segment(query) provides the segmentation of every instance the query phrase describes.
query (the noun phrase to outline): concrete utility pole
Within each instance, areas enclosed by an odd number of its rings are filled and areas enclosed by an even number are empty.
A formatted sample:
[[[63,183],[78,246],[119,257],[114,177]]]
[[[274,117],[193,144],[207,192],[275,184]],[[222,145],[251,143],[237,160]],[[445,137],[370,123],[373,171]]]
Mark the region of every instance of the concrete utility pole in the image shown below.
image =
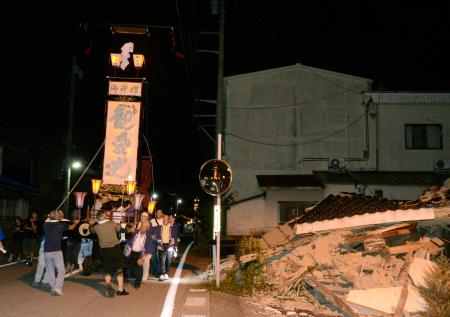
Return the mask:
[[[65,166],[65,192],[63,198],[69,193],[70,189],[71,167],[71,153],[72,143],[73,125],[73,121],[75,102],[76,83],[79,75],[79,71],[76,59],[76,55],[73,53],[72,59],[71,74],[70,81],[69,104],[69,114],[66,141]],[[69,218],[68,212],[69,204],[69,196],[64,205],[64,212],[66,217]]]
[[[217,150],[217,159],[220,160],[222,159],[222,145],[223,123],[224,116],[223,93],[223,79],[224,57],[224,39],[225,17],[225,0],[218,0],[219,8],[219,40],[218,63],[217,105],[216,108],[216,124],[217,138],[216,142]],[[216,286],[219,287],[220,283],[220,227],[217,233],[216,231]],[[216,205],[219,211],[219,217],[221,217],[221,197],[219,194],[216,198]]]

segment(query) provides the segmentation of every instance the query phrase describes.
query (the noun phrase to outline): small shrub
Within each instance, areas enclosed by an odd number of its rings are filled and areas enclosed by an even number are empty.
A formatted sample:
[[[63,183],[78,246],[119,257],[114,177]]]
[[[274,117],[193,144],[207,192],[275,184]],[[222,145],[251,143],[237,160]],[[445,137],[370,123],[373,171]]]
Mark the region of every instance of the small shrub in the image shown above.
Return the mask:
[[[443,255],[436,259],[437,268],[427,273],[425,279],[427,287],[420,287],[419,292],[427,304],[427,311],[423,316],[432,317],[450,317],[450,260]]]
[[[243,255],[257,253],[257,259],[248,263],[240,264],[227,271],[223,280],[221,280],[219,289],[216,288],[216,281],[214,280],[204,282],[199,286],[211,290],[216,290],[237,295],[251,295],[256,291],[264,289],[266,286],[266,281],[264,275],[264,260],[258,238],[247,237],[240,241],[236,256],[238,260]]]

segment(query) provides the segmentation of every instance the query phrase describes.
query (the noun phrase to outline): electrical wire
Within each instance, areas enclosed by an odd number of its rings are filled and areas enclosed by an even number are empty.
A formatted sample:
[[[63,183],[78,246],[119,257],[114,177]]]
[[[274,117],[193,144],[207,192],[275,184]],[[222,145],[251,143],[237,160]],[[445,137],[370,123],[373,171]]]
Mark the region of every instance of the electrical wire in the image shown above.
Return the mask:
[[[316,139],[304,142],[298,143],[283,144],[275,143],[271,143],[254,140],[240,136],[230,133],[226,133],[226,135],[251,143],[256,144],[270,146],[286,147],[291,146],[298,146],[311,144],[320,142],[336,135],[346,130],[357,123],[363,118],[365,117],[366,113],[365,113],[359,117],[355,120],[343,128],[323,137]]]
[[[309,67],[307,66],[306,66],[303,68],[312,73],[316,76],[322,80],[327,82],[335,86],[347,91],[357,93],[355,94],[360,94],[363,92],[360,90],[358,90],[346,87],[323,76]],[[366,83],[362,83],[364,84],[359,84],[365,86],[368,84]],[[355,88],[359,86],[358,84]]]
[[[148,152],[150,159],[151,165],[151,169],[152,187],[152,197],[155,193],[155,188],[154,173],[153,160],[150,149],[148,142],[144,134],[143,133],[143,137],[147,147]]]
[[[188,90],[190,93],[192,102],[194,101],[193,92],[194,87],[192,81],[187,60],[188,57],[186,49],[184,40],[184,36],[181,19],[179,7],[178,0],[175,0],[176,11],[177,17],[177,21],[180,37],[180,39],[181,47],[185,56],[184,60],[184,64],[186,76],[186,81],[188,86]]]
[[[105,141],[104,140],[100,147],[97,151],[94,156],[86,167],[83,172],[80,176],[76,182],[66,195],[63,200],[56,209],[58,211],[65,202],[70,195],[81,180],[93,162],[103,147],[105,143]]]
[[[274,109],[289,108],[307,104],[314,103],[334,97],[342,94],[350,92],[354,92],[356,90],[349,89],[347,90],[343,90],[336,93],[325,96],[318,98],[305,101],[291,104],[284,105],[264,106],[241,107],[232,106],[228,106],[226,107],[227,109],[240,110],[257,110]],[[355,87],[355,88],[359,86],[362,86],[360,85],[356,86]]]

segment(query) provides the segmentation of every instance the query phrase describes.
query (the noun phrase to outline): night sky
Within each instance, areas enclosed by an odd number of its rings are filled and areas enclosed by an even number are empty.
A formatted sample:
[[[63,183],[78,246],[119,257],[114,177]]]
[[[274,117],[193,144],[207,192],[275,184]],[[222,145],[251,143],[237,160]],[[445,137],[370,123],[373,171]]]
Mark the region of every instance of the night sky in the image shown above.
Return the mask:
[[[72,56],[76,55],[83,73],[76,90],[73,155],[88,162],[103,141],[106,88],[106,76],[111,75],[107,55],[113,50],[120,52],[120,47],[126,39],[114,38],[107,29],[107,24],[131,24],[174,27],[176,47],[172,46],[170,31],[165,28],[150,28],[151,38],[137,39],[151,60],[147,72],[149,97],[146,109],[149,124],[148,137],[154,162],[156,190],[169,200],[168,192],[175,193],[187,201],[202,192],[198,184],[198,170],[201,162],[214,157],[215,146],[197,126],[201,123],[192,115],[213,113],[214,109],[204,104],[195,104],[193,99],[215,99],[217,72],[217,55],[194,52],[197,48],[215,50],[217,38],[213,35],[198,35],[198,31],[217,31],[217,16],[211,16],[210,1],[180,1],[170,0],[111,6],[102,10],[78,3],[52,9],[55,14],[42,7],[11,9],[2,21],[1,81],[3,96],[1,103],[0,123],[8,122],[55,140],[63,140],[67,129],[70,68]],[[373,79],[375,89],[423,91],[448,91],[450,86],[450,31],[449,5],[429,2],[422,5],[406,2],[404,6],[381,2],[329,3],[299,4],[295,1],[259,1],[229,0],[226,7],[225,76],[300,63],[311,66]],[[94,164],[94,172],[101,173],[101,160]],[[183,55],[184,59],[176,56],[177,52]]]

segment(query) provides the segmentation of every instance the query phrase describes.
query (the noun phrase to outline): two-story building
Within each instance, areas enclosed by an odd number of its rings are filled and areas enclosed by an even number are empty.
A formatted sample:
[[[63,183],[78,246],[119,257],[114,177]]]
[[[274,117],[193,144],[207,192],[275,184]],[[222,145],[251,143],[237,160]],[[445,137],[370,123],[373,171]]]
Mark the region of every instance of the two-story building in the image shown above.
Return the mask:
[[[56,206],[61,197],[62,187],[62,175],[61,166],[64,148],[57,141],[51,141],[34,131],[29,131],[25,128],[18,127],[3,121],[0,126],[0,218],[10,220],[17,215],[25,219],[32,210],[40,212],[47,212]]]
[[[225,78],[226,122],[224,157],[231,165],[233,170],[232,203],[227,213],[227,234],[240,235],[274,227],[299,215],[307,208],[330,194],[345,191],[403,200],[415,199],[427,188],[433,185],[439,185],[450,176],[450,93],[426,92],[400,92],[370,91],[372,80],[297,64],[291,66],[229,77]]]

